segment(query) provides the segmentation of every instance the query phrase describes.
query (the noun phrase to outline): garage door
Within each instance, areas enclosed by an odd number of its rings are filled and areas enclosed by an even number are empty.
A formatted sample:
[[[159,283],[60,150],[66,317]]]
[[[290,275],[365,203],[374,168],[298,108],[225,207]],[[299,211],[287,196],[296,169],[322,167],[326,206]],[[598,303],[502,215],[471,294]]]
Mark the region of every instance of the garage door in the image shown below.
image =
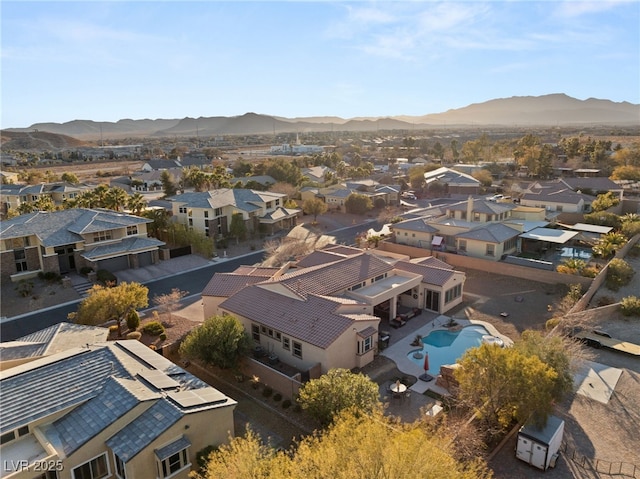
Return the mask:
[[[139,267],[143,267],[152,265],[153,263],[153,259],[152,252],[143,252],[145,253],[140,253],[138,256],[138,263]]]
[[[125,255],[123,256],[117,257],[104,260],[98,262],[98,269],[105,269],[111,272],[114,272],[130,268],[129,264],[128,257],[129,256]]]

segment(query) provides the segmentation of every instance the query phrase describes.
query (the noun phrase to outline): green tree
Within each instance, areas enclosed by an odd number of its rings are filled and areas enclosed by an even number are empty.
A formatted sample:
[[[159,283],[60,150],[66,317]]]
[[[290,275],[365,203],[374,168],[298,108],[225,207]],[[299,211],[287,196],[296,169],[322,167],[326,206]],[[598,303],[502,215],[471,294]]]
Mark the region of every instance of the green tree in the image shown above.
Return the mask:
[[[250,348],[250,340],[242,325],[235,317],[228,315],[220,315],[206,319],[202,324],[190,332],[181,344],[179,352],[182,357],[192,360],[200,360],[206,364],[226,369],[236,367],[241,357],[247,354]]]
[[[100,325],[112,320],[116,321],[118,328],[118,335],[121,336],[121,324],[127,318],[131,311],[143,308],[148,306],[148,288],[138,283],[132,282],[123,282],[113,287],[106,287],[99,285],[93,286],[88,292],[88,296],[81,302],[77,311],[69,314],[69,319],[79,324],[92,325]]]
[[[604,194],[598,195],[591,205],[593,212],[599,212],[604,211],[617,205],[620,203],[620,199],[612,192],[608,192]]]
[[[79,180],[77,176],[74,173],[66,172],[61,175],[61,180],[68,183],[74,184],[78,184]]]
[[[352,408],[364,414],[372,412],[378,406],[378,386],[365,375],[353,373],[346,369],[332,369],[319,378],[308,382],[299,390],[299,404],[323,424],[329,424],[342,411]]]
[[[347,198],[345,202],[345,208],[348,213],[363,215],[374,207],[370,197],[366,195],[355,193],[351,193]]]
[[[247,233],[247,229],[242,213],[233,213],[231,222],[229,230],[231,236],[235,238],[237,243],[241,240],[245,239]]]
[[[623,234],[615,232],[611,232],[601,236],[601,237],[592,248],[594,255],[603,258],[609,258],[627,242],[627,238]]]
[[[147,203],[144,197],[139,193],[137,192],[127,198],[127,208],[130,210],[132,214],[139,216],[142,212],[147,206]]]
[[[461,367],[455,371],[455,377],[460,385],[458,397],[462,403],[470,407],[477,415],[489,433],[501,432],[515,420],[524,421],[532,417],[541,422],[551,410],[558,374],[536,356],[527,356],[516,348],[502,348],[483,343],[480,347],[468,349],[459,362]]]
[[[39,196],[37,200],[33,204],[35,211],[55,211],[56,207],[52,197],[49,195],[45,194]]]
[[[311,198],[304,201],[303,206],[303,212],[313,216],[313,224],[317,224],[317,216],[324,214],[327,210],[327,206],[325,202],[317,198]]]
[[[544,363],[555,371],[557,375],[552,390],[552,397],[556,401],[561,399],[572,390],[573,384],[573,373],[571,363],[571,352],[572,348],[571,339],[557,335],[543,335],[539,331],[527,330],[522,333],[520,340],[515,343],[515,348],[527,356],[536,356]]]
[[[161,174],[160,179],[165,197],[171,197],[176,195],[178,187],[172,174],[165,170]]]
[[[608,267],[606,280],[606,284],[609,289],[616,291],[621,287],[629,283],[635,273],[631,265],[624,260],[619,258],[615,258],[610,261]]]
[[[122,211],[127,204],[128,196],[125,190],[121,188],[117,187],[111,187],[104,197],[104,207],[116,211]]]
[[[216,479],[222,477],[229,479],[298,479],[303,477],[317,479],[353,478],[362,479],[487,479],[493,476],[486,465],[477,459],[465,463],[456,459],[452,450],[452,438],[429,431],[417,424],[400,425],[391,421],[377,410],[371,415],[343,413],[326,431],[303,438],[296,448],[285,452],[265,446],[257,435],[251,431],[244,436],[232,439],[230,444],[221,446],[211,454],[205,471],[195,477],[201,479]]]

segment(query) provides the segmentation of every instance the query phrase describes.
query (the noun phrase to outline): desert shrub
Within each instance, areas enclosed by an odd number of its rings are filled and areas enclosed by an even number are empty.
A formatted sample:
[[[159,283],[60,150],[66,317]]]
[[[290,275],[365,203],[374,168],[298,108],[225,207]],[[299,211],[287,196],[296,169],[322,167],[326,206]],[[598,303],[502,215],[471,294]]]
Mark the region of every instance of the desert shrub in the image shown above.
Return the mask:
[[[287,399],[285,399],[282,403],[282,408],[287,409],[292,405],[291,400]]]
[[[585,267],[581,272],[581,275],[588,278],[595,278],[599,272],[599,268],[592,266],[587,266],[589,267]]]
[[[112,333],[117,333],[118,331],[118,325],[112,325],[110,326],[109,327],[109,332]]]
[[[160,340],[165,341],[167,339],[167,335],[166,332],[164,332],[160,334],[159,337]]]
[[[623,298],[620,303],[620,307],[621,311],[624,316],[640,316],[640,298],[635,296],[628,296]]]
[[[142,335],[143,334],[137,331],[132,331],[134,332],[129,332],[126,337],[127,339],[131,339],[138,340],[141,338]]]
[[[126,323],[127,327],[130,331],[134,331],[139,327],[140,323],[140,318],[138,312],[135,310],[133,310],[127,315],[126,319]]]
[[[93,270],[91,267],[85,266],[80,269],[80,274],[84,276],[86,276],[90,273],[94,271]]]
[[[107,270],[101,269],[96,272],[96,277],[98,282],[105,286],[115,286],[117,283],[117,279],[115,275]]]
[[[30,296],[34,287],[34,283],[32,281],[23,279],[18,282],[18,284],[15,289],[21,297],[26,297]]]
[[[278,401],[282,400],[282,394],[280,393],[275,393],[273,396],[273,400],[277,402]]]
[[[165,330],[164,326],[159,322],[157,321],[153,321],[146,324],[141,328],[144,332],[153,336],[158,336],[166,331]]]
[[[545,329],[549,331],[550,330],[554,329],[560,322],[561,320],[561,318],[552,318],[548,320],[547,320],[545,324]]]
[[[265,386],[265,387],[263,390],[262,395],[265,397],[270,397],[273,393],[273,389],[269,386]]]
[[[617,258],[610,261],[608,271],[607,270],[606,286],[610,289],[616,291],[621,287],[629,283],[634,275],[634,270],[625,260]]]

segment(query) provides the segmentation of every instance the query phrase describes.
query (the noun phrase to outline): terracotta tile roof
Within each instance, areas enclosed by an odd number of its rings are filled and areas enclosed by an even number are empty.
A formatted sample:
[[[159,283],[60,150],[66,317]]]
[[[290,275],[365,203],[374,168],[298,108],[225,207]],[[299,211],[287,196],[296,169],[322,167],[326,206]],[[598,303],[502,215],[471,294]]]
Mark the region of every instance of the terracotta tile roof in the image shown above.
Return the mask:
[[[424,258],[420,258],[417,260],[413,260],[410,262],[417,264],[428,266],[436,267],[442,269],[448,269],[453,270],[454,268],[445,262],[436,258],[431,256]]]
[[[298,261],[295,265],[299,268],[306,268],[335,262],[345,258],[345,256],[343,255],[328,251],[316,250]]]

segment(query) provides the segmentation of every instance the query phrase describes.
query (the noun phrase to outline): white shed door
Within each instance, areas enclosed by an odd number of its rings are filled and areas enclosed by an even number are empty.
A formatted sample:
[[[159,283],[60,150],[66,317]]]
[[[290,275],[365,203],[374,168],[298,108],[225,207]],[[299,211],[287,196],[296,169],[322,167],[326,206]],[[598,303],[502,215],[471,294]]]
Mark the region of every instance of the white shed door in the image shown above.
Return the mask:
[[[541,469],[546,469],[546,466],[545,462],[547,454],[547,447],[537,443],[533,443],[533,446],[531,460],[531,464]]]

